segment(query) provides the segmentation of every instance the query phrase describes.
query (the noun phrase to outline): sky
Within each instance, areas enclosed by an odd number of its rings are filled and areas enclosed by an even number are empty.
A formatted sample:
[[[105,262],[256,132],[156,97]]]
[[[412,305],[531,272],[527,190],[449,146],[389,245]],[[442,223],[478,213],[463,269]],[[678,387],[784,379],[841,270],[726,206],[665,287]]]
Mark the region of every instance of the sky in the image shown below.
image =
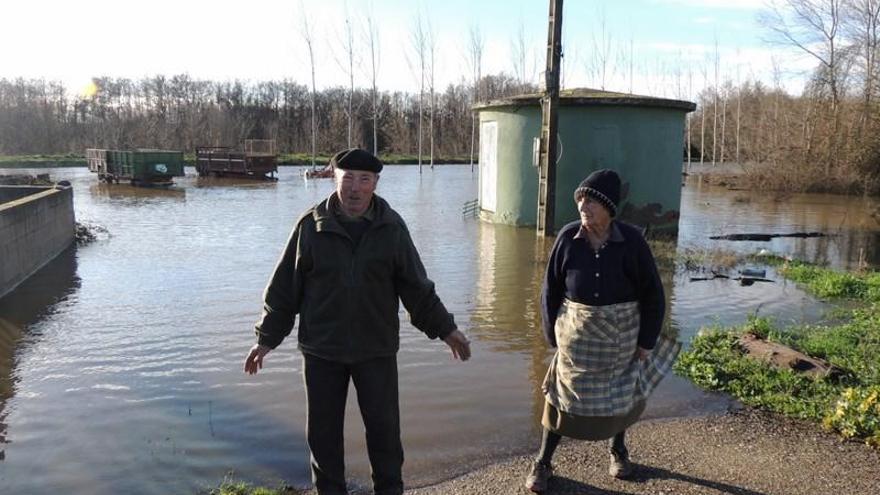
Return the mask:
[[[350,19],[361,54],[355,69],[355,86],[369,87],[369,66],[362,27],[368,14],[379,30],[379,90],[418,91],[419,79],[412,47],[413,29],[420,17],[435,38],[435,88],[466,80],[471,72],[465,59],[471,30],[478,29],[484,42],[482,74],[514,73],[516,45],[525,45],[525,78],[538,84],[545,62],[549,2],[545,0],[221,0],[93,0],[0,0],[0,78],[41,78],[61,81],[73,92],[84,90],[94,76],[139,78],[159,74],[187,74],[198,79],[259,81],[288,79],[311,85],[310,59],[302,33],[305,23],[312,29],[318,88],[348,85],[343,46],[346,18]],[[565,87],[590,87],[691,100],[701,88],[715,83],[714,60],[717,52],[720,81],[758,79],[772,85],[775,59],[781,84],[791,93],[799,93],[812,62],[789,49],[767,42],[769,32],[756,21],[765,0],[566,0],[563,13],[563,83]],[[606,78],[598,77],[596,60],[607,54]]]

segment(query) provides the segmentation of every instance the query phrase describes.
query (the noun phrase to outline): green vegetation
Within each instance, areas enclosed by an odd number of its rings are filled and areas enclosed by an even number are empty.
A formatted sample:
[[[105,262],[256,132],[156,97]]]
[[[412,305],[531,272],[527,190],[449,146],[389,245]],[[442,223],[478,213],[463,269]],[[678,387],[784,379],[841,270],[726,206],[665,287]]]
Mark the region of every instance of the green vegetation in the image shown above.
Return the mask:
[[[0,155],[0,168],[49,168],[64,167],[87,166],[84,155],[69,153],[62,154],[10,155],[6,156]],[[278,156],[278,164],[283,165],[311,165],[311,155],[307,153],[283,153]],[[379,158],[386,164],[390,165],[407,164],[416,164],[418,160],[417,155],[392,154],[380,154]],[[435,165],[442,164],[467,164],[471,161],[468,156],[446,157],[435,157]],[[316,160],[316,166],[323,167],[329,162],[330,155],[317,155]],[[195,166],[195,153],[185,153],[184,158],[186,166]],[[423,166],[429,166],[428,156],[423,156]]]
[[[86,162],[84,156],[70,153],[66,154],[48,154],[26,155],[10,155],[6,156],[0,155],[0,168],[48,168],[61,167],[86,166]]]
[[[301,495],[302,491],[289,487],[270,488],[262,487],[256,487],[246,483],[242,482],[224,481],[219,487],[209,491],[207,495]]]
[[[701,387],[730,393],[746,404],[797,417],[816,421],[848,438],[856,438],[880,448],[880,272],[844,273],[796,262],[790,262],[780,265],[780,272],[819,297],[831,299],[847,305],[834,311],[835,323],[779,328],[770,319],[752,317],[741,328],[704,328],[693,341],[690,349],[682,353],[675,367],[676,372],[689,378]],[[815,378],[786,369],[777,369],[745,356],[737,339],[746,332],[786,345],[809,355],[823,359],[844,370],[842,376]]]
[[[647,240],[658,268],[662,272],[674,272],[677,255],[677,247],[675,241],[667,238],[656,238]]]
[[[280,154],[278,158],[279,164],[286,165],[311,165],[311,154],[307,153],[287,153]],[[387,165],[410,164],[418,164],[418,155],[394,154],[381,154],[380,152],[379,157],[382,162]],[[470,159],[466,156],[450,157],[439,157],[435,156],[435,165],[440,164],[465,164],[470,163]],[[315,161],[316,166],[323,167],[329,162],[331,155],[317,155]],[[423,154],[422,161],[423,166],[429,166],[429,157]]]
[[[735,266],[744,262],[746,257],[729,251],[725,251],[718,249],[709,250],[705,249],[683,249],[677,256],[679,264],[685,271],[702,271],[721,272],[730,270]]]
[[[826,298],[851,299],[877,303],[880,302],[880,272],[872,272],[859,274],[834,272],[829,270],[802,263],[790,263],[783,268],[783,273],[790,279],[805,285],[807,289],[819,297]]]

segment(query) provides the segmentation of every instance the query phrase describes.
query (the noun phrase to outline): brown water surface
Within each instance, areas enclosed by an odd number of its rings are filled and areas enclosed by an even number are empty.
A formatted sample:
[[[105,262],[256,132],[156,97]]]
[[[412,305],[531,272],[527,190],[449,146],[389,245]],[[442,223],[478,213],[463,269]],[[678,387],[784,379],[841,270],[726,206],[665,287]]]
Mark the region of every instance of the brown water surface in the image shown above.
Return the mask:
[[[106,226],[110,235],[89,246],[71,249],[0,303],[0,485],[6,493],[52,494],[63,493],[191,493],[217,484],[230,470],[240,479],[269,484],[284,480],[295,485],[308,485],[308,453],[304,440],[305,405],[300,358],[292,338],[268,356],[263,372],[250,378],[241,372],[242,358],[253,341],[252,326],[259,314],[261,292],[297,216],[332,191],[329,180],[302,182],[299,168],[283,168],[278,183],[202,180],[189,174],[168,191],[99,184],[85,169],[51,169],[52,176],[73,182],[77,219]],[[477,197],[478,181],[467,166],[445,166],[419,175],[416,166],[390,166],[383,172],[378,191],[404,216],[441,297],[473,340],[474,359],[464,364],[453,361],[442,343],[428,340],[410,325],[403,309],[399,365],[406,480],[411,486],[437,481],[494,458],[536,449],[541,398],[538,391],[550,354],[540,335],[538,297],[547,243],[537,240],[532,230],[485,224],[461,216],[462,203]],[[858,198],[809,195],[791,196],[782,201],[771,196],[688,185],[683,191],[680,247],[725,247],[749,253],[764,248],[842,267],[856,266],[859,256],[877,266],[879,226],[870,215],[877,203]],[[785,282],[741,287],[730,281],[689,283],[687,274],[664,273],[671,311],[670,326],[685,342],[703,325],[739,323],[755,311],[789,322],[817,320],[825,307]],[[678,377],[669,377],[655,394],[646,417],[669,417],[723,410],[731,404],[726,397],[703,393]],[[354,486],[370,486],[361,422],[352,399],[346,429],[347,466]],[[735,243],[707,240],[711,234],[788,231],[821,230],[835,235],[824,239],[775,240],[770,243]]]

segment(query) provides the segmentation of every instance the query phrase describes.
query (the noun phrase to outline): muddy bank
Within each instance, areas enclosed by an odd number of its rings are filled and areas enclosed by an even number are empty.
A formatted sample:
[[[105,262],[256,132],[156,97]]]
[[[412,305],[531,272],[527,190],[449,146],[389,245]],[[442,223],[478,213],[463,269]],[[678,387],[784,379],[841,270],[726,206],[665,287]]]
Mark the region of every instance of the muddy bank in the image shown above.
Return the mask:
[[[628,442],[637,471],[632,481],[615,480],[607,474],[608,456],[603,443],[564,440],[556,454],[554,465],[556,475],[551,481],[547,494],[722,494],[755,495],[826,494],[868,495],[877,493],[877,484],[880,479],[880,452],[860,443],[841,441],[837,436],[820,431],[815,425],[749,409],[723,415],[642,422],[632,428]],[[438,485],[406,491],[412,495],[529,493],[521,486],[532,457],[520,456],[499,462]]]

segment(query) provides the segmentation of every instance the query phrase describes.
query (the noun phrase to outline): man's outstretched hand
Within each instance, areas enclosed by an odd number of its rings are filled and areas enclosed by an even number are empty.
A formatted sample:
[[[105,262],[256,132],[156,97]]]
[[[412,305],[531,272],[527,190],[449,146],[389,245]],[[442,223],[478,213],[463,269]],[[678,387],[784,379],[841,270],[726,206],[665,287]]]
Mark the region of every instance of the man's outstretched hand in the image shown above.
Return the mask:
[[[263,359],[271,350],[268,346],[257,344],[255,344],[250,350],[246,358],[244,366],[244,371],[248,374],[252,375],[257,373],[263,366]]]
[[[462,361],[466,361],[471,357],[470,342],[466,335],[457,329],[453,331],[443,339],[452,351],[453,357]]]

